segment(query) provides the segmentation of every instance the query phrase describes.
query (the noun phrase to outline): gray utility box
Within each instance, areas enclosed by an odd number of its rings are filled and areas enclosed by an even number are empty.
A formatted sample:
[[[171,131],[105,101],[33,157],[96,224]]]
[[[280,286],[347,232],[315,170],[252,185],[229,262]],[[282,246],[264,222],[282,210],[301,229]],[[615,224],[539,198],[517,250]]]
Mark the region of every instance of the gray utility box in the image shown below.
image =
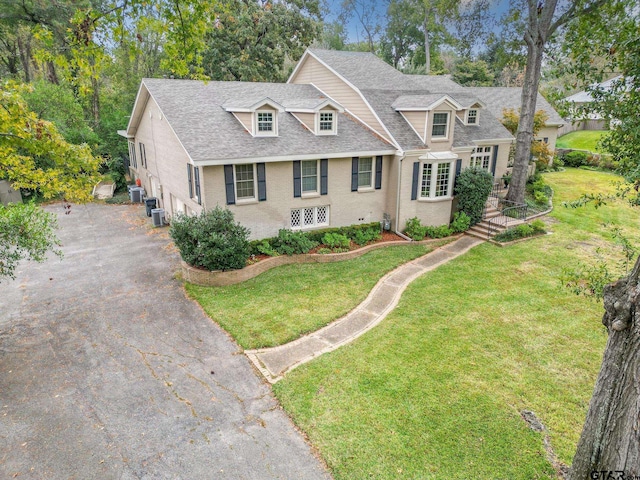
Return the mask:
[[[163,208],[155,208],[151,210],[151,215],[154,228],[155,227],[160,227],[164,225],[165,212]]]
[[[141,203],[143,199],[144,189],[141,187],[134,187],[129,190],[130,198],[131,202],[134,203]]]

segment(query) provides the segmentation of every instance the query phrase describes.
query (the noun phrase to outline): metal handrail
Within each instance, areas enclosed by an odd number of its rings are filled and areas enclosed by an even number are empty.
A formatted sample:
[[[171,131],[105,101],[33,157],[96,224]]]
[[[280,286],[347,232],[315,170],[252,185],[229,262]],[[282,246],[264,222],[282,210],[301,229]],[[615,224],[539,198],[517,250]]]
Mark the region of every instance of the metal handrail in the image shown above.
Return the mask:
[[[509,220],[526,220],[527,216],[528,206],[527,204],[521,204],[514,202],[508,202],[514,204],[514,205],[503,209],[500,216],[487,220],[487,234],[491,237],[493,233],[497,231],[502,227],[506,228]]]

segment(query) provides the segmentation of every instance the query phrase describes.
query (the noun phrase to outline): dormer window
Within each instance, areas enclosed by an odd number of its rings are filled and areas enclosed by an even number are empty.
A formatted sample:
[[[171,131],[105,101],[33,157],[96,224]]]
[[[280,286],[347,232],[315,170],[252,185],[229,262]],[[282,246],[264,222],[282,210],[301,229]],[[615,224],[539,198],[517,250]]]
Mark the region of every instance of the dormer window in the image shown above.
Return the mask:
[[[448,112],[437,112],[433,114],[432,138],[446,139],[448,130],[448,120],[449,116]]]
[[[333,132],[334,128],[334,116],[333,112],[321,112],[319,120],[319,128],[320,132]]]
[[[469,109],[467,115],[467,124],[470,125],[477,125],[478,123],[478,110],[476,109]]]
[[[257,127],[256,135],[275,135],[274,111],[259,111],[256,113]]]

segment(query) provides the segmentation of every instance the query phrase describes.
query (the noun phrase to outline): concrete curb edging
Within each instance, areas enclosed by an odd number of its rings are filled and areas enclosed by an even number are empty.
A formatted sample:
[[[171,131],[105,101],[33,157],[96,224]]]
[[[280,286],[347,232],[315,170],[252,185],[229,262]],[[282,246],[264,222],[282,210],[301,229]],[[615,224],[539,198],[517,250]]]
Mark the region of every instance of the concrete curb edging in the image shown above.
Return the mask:
[[[193,267],[181,260],[181,267],[182,279],[193,284],[203,286],[226,286],[240,283],[255,277],[271,269],[282,265],[310,263],[330,263],[353,259],[361,256],[373,250],[396,245],[407,245],[413,243],[425,244],[438,243],[444,239],[431,239],[418,242],[398,241],[376,243],[348,252],[329,254],[304,254],[288,256],[284,255],[268,258],[239,270],[221,271],[208,271]],[[463,234],[458,234],[448,238],[457,239]]]
[[[268,381],[273,384],[282,379],[286,373],[311,360],[351,342],[379,324],[397,305],[406,287],[423,274],[434,269],[480,244],[484,241],[472,236],[462,236],[454,241],[399,267],[388,273],[378,281],[364,301],[347,314],[322,328],[286,344],[271,348],[244,350],[245,354]],[[388,301],[377,310],[375,303],[379,298],[384,300],[385,294]],[[401,277],[398,283],[390,281],[395,277]]]

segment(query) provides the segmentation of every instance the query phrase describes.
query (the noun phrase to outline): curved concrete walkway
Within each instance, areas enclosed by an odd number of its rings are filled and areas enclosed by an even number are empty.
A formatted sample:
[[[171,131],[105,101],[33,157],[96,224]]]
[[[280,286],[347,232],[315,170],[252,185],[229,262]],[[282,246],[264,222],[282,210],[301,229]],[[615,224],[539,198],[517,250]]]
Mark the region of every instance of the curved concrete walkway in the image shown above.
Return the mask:
[[[281,379],[289,371],[323,354],[334,350],[352,341],[377,325],[394,309],[407,286],[418,277],[465,253],[478,244],[483,243],[481,239],[469,236],[464,236],[455,241],[401,266],[381,278],[364,301],[346,315],[323,328],[286,344],[277,347],[244,351],[247,356],[270,383],[274,383]]]

